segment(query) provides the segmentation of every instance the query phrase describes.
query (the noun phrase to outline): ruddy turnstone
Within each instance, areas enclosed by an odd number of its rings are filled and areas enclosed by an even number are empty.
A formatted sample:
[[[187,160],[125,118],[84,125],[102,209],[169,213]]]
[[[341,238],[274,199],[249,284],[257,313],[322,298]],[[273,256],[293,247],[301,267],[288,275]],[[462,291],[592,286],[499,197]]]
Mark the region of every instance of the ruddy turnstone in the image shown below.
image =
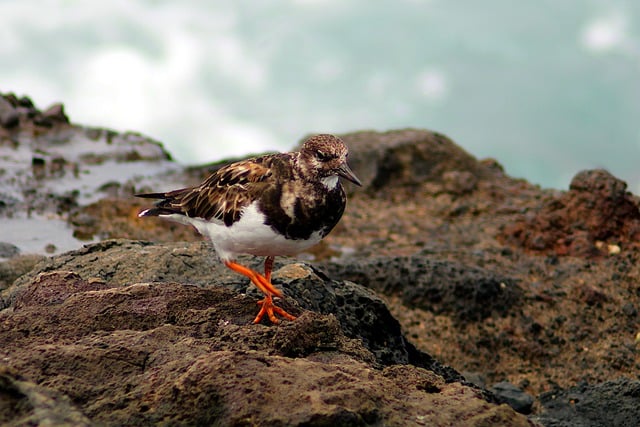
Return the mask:
[[[271,273],[275,256],[296,254],[316,244],[332,230],[343,214],[346,203],[346,194],[339,180],[340,176],[361,187],[360,181],[346,163],[348,151],[341,138],[322,133],[307,139],[299,151],[261,156],[227,165],[216,171],[198,186],[161,193],[137,194],[138,197],[160,199],[154,207],[140,212],[139,217],[155,216],[194,226],[200,234],[210,239],[219,257],[228,268],[249,278],[266,296],[258,302],[261,307],[253,322],[258,324],[266,313],[273,323],[279,323],[276,314],[293,321],[295,317],[273,304],[273,296],[282,297],[282,293],[271,284]],[[237,263],[235,258],[240,254],[265,255],[264,275]]]

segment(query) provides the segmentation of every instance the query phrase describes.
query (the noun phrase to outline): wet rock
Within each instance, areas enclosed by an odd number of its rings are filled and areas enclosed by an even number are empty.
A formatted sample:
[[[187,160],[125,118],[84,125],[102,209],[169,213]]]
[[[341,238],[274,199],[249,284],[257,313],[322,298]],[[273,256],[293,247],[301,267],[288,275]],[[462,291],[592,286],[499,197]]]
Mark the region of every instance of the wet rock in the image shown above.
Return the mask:
[[[43,238],[37,223],[50,219],[66,221],[79,210],[107,194],[113,197],[130,197],[136,184],[145,180],[148,175],[158,175],[170,173],[179,167],[170,162],[170,157],[159,143],[134,132],[119,133],[102,129],[90,129],[70,123],[62,104],[55,104],[44,111],[37,109],[27,97],[19,98],[12,94],[0,94],[0,147],[9,146],[11,150],[5,150],[0,158],[0,219],[15,219],[23,222],[33,220],[34,227],[23,227],[14,235],[11,225],[3,230],[2,240],[16,244],[21,250],[32,249],[34,245],[24,242],[32,242]],[[92,240],[96,234],[94,226],[83,224],[78,227],[78,236],[86,240]],[[52,242],[57,247],[70,248]],[[82,244],[78,240],[76,248]]]
[[[526,393],[520,388],[515,385],[508,382],[508,381],[504,381],[495,384],[489,389],[497,398],[499,402],[508,404],[511,407],[516,411],[523,414],[530,414],[534,401],[534,397]]]
[[[587,257],[596,257],[620,252],[621,248],[635,246],[640,239],[640,211],[638,199],[628,192],[626,183],[618,179],[604,169],[581,171],[572,180],[569,191],[545,204],[537,213],[527,216],[504,227],[501,236],[508,241],[533,251]],[[613,244],[618,249],[610,250]],[[612,243],[604,246],[603,242]]]
[[[2,197],[19,197],[26,193],[30,196],[24,203],[0,214],[14,215],[27,211],[39,210],[43,213],[52,213],[49,207],[40,207],[39,199],[50,198],[69,194],[88,186],[94,191],[104,184],[103,180],[122,182],[142,173],[139,167],[125,168],[122,164],[143,161],[160,163],[171,159],[160,143],[133,132],[118,133],[102,130],[95,132],[90,129],[70,124],[62,104],[56,103],[41,113],[27,97],[19,98],[12,94],[0,94],[0,145],[11,145],[13,149],[0,159],[0,170],[9,171],[8,176],[3,178]],[[110,162],[102,170],[98,167]],[[120,165],[117,172],[114,165]],[[148,168],[152,169],[153,165],[149,163]],[[53,211],[59,213],[54,206]]]
[[[10,243],[6,242],[0,242],[0,258],[11,258],[19,254],[20,253],[20,249],[16,246]]]
[[[522,297],[522,291],[515,280],[479,268],[448,261],[430,259],[424,256],[418,255],[409,257],[370,258],[361,260],[349,260],[321,263],[331,277],[353,281],[388,295],[399,295],[407,306],[422,308],[440,314],[450,314],[459,321],[478,321],[491,316],[505,316],[518,306]]]
[[[550,391],[541,395],[540,400],[543,410],[540,414],[532,418],[545,426],[564,427],[629,426],[637,425],[640,415],[640,406],[638,402],[640,395],[640,381],[622,378],[602,383],[591,385],[585,383],[563,390]]]

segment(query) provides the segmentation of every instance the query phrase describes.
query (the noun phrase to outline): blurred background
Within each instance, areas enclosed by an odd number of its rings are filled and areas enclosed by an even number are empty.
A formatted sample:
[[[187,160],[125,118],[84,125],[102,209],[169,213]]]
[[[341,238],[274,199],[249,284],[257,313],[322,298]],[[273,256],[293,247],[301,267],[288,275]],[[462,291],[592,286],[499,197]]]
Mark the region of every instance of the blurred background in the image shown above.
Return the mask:
[[[508,0],[278,0],[263,2],[253,0],[129,1],[22,0],[0,2],[0,91],[30,96],[40,109],[61,101],[74,123],[138,131],[161,141],[180,163],[203,163],[237,155],[292,148],[302,136],[315,131],[337,133],[366,129],[385,130],[409,126],[441,131],[478,158],[494,157],[504,165],[508,173],[548,187],[567,188],[572,176],[581,169],[603,167],[629,183],[631,191],[640,192],[640,3],[635,0],[543,0],[523,2]]]

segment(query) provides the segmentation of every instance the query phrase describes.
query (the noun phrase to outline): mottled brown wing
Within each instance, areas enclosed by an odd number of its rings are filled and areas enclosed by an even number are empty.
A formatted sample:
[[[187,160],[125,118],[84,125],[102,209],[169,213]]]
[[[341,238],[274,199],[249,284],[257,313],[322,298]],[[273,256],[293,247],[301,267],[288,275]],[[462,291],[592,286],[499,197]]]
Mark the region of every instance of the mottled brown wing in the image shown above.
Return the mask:
[[[260,194],[265,186],[269,184],[269,180],[273,173],[270,166],[268,155],[260,158],[238,162],[221,168],[208,177],[202,184],[196,187],[173,191],[165,194],[165,200],[158,205],[170,209],[191,217],[197,217],[209,220],[214,218],[222,221],[228,226],[240,218],[241,211],[255,196]]]

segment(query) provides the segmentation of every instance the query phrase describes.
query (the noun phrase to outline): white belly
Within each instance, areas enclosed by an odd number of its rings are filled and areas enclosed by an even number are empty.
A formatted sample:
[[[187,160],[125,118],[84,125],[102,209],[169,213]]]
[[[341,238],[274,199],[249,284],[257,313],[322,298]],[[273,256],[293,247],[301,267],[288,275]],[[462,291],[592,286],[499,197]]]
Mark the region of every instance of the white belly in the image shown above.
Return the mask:
[[[193,225],[201,234],[210,238],[219,256],[223,261],[233,259],[239,254],[250,254],[260,256],[294,255],[318,243],[322,238],[319,232],[314,232],[308,240],[290,240],[277,233],[269,226],[264,224],[264,216],[257,209],[255,201],[245,209],[240,219],[229,227],[225,226],[223,222],[216,220],[209,221],[199,218],[191,218],[180,215],[169,215],[164,217],[181,223]]]

